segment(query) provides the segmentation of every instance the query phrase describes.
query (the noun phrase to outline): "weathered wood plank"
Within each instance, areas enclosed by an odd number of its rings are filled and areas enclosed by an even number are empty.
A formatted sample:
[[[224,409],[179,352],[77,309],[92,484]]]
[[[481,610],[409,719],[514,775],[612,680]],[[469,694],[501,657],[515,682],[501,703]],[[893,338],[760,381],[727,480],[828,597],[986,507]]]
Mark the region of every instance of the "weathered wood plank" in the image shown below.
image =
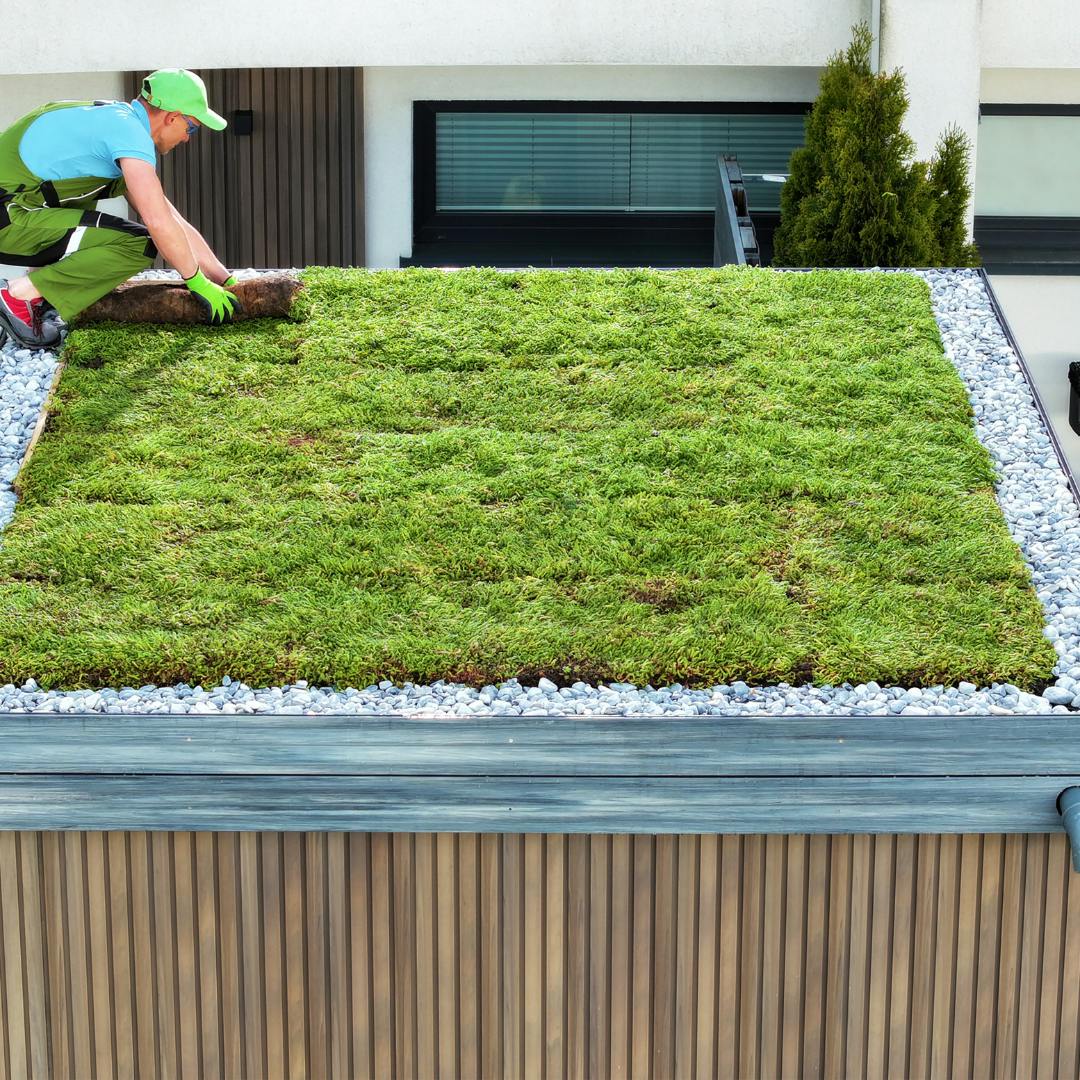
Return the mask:
[[[0,776],[0,829],[99,829],[307,831],[311,830],[535,832],[777,833],[854,832],[1058,832],[1061,827],[1054,800],[1063,787],[1080,783],[1080,777],[931,778],[795,778],[706,780],[698,778],[303,777],[184,777]]]
[[[19,839],[24,919],[22,937],[25,953],[25,968],[29,1042],[29,1076],[34,1080],[45,1080],[50,1076],[49,1055],[48,977],[43,934],[34,931],[43,928],[42,921],[44,911],[41,834],[23,834]]]
[[[26,1003],[22,988],[23,976],[22,916],[17,876],[15,875],[17,835],[0,833],[0,862],[7,870],[0,878],[0,954],[4,958],[0,969],[0,994],[7,1006],[0,1012],[0,1022],[9,1038],[8,1054],[3,1053],[3,1042],[0,1036],[0,1076],[24,1077],[29,1074],[29,1048],[24,1037]]]
[[[654,1077],[673,1077],[679,1075],[675,1069],[675,1001],[677,985],[677,949],[676,935],[678,916],[677,901],[678,853],[679,838],[666,835],[655,838],[655,915],[653,925],[653,943],[652,1064]]]
[[[108,1076],[116,1072],[114,1039],[116,1027],[113,1011],[114,1004],[110,973],[113,962],[112,952],[117,935],[109,934],[109,907],[110,887],[106,857],[106,837],[101,832],[90,832],[85,835],[86,851],[85,886],[88,939],[88,982],[91,992],[91,1023],[93,1042],[94,1074]]]
[[[308,1043],[306,974],[308,961],[305,927],[306,917],[304,901],[304,838],[299,832],[291,832],[284,837],[283,867],[284,915],[283,923],[285,1024],[286,1046],[286,1073],[293,1080],[301,1080],[305,1073]]]
[[[828,929],[829,891],[829,854],[830,836],[809,837],[808,848],[808,869],[806,893],[806,913],[805,986],[803,1014],[803,1049],[804,1077],[808,1080],[821,1080],[825,1076],[824,1063],[824,1023],[826,1006],[828,950],[825,943]]]
[[[417,1032],[416,1071],[419,1076],[438,1076],[436,1062],[436,1043],[439,1020],[436,1004],[436,992],[438,987],[437,964],[437,940],[435,900],[438,883],[435,877],[434,834],[421,834],[414,837],[415,873],[414,877],[415,911],[414,939],[416,972],[415,989]]]
[[[630,1020],[631,1041],[630,1062],[632,1080],[645,1080],[652,1076],[653,1039],[651,1009],[653,971],[655,919],[652,902],[634,902],[632,916],[633,930]],[[656,836],[638,835],[632,838],[633,862],[632,895],[635,899],[649,895],[655,878]],[[732,1010],[721,1015],[732,1016]],[[733,1046],[732,1039],[724,1045]],[[737,918],[730,921],[737,926]]]
[[[525,1064],[524,1032],[527,1007],[524,995],[525,955],[524,864],[524,837],[519,834],[501,837],[502,859],[501,881],[502,937],[499,961],[502,966],[502,1012],[503,1036],[502,1076],[516,1078],[524,1076]]]
[[[213,845],[216,861],[216,884],[220,899],[215,929],[220,939],[220,958],[221,980],[220,984],[222,1033],[222,1072],[227,1076],[244,1075],[242,1039],[245,1023],[242,990],[242,925],[238,882],[240,862],[240,834],[227,836],[215,836]],[[205,917],[200,909],[200,921]],[[336,839],[342,839],[338,833]]]
[[[239,836],[239,866],[238,875],[240,936],[242,940],[241,968],[245,1009],[245,1021],[243,1027],[243,1074],[268,1076],[266,1028],[266,1012],[264,994],[264,954],[260,943],[262,894],[261,847],[259,837],[250,831]]]
[[[0,721],[1,773],[247,774],[613,776],[874,776],[1080,775],[1080,723],[1068,716],[882,718],[878,717],[678,718],[592,718],[508,717],[459,721],[353,716],[188,716],[83,714],[75,715],[5,715]]]
[[[727,835],[721,838],[719,860],[719,914],[718,1003],[716,1020],[717,1076],[735,1076],[739,1055],[739,1021],[734,1003],[739,1000],[741,992],[740,965],[740,915],[742,907],[743,863],[743,837]],[[639,974],[635,964],[635,978]]]
[[[457,984],[459,999],[458,1075],[464,1077],[480,1076],[481,1016],[482,1008],[479,924],[480,900],[480,869],[479,838],[475,835],[462,835],[457,838],[457,903],[459,934],[458,950],[459,964]]]
[[[66,894],[65,931],[73,941],[83,943],[83,947],[69,950],[68,955],[70,981],[65,988],[70,995],[70,1020],[72,1028],[74,1075],[92,1075],[95,1066],[92,1041],[94,1009],[92,978],[92,964],[86,944],[91,932],[87,921],[86,854],[86,834],[69,834],[63,836],[64,868]]]
[[[545,1080],[555,1080],[566,1075],[566,917],[567,895],[565,890],[567,838],[561,835],[543,837],[543,845],[546,875],[544,900],[546,917],[545,925],[546,953],[544,996],[544,1024],[545,1028],[544,1071]]]
[[[328,995],[330,972],[328,953],[329,920],[327,891],[327,834],[314,833],[304,837],[303,881],[305,890],[303,898],[306,965],[307,1050],[304,1067],[306,1075],[325,1076],[329,1074],[331,1058],[328,1017],[330,1006]]]
[[[480,1044],[478,1048],[481,1061],[480,1075],[484,1077],[502,1076],[503,1043],[502,984],[502,961],[500,946],[503,913],[501,902],[501,848],[498,836],[486,835],[479,838],[479,855],[480,879],[478,901],[479,982],[480,1001],[478,1012],[480,1024]]]
[[[155,1006],[156,970],[156,944],[153,932],[153,913],[154,897],[151,886],[152,838],[147,832],[127,837],[130,854],[132,938],[134,995],[135,1049],[138,1075],[154,1075],[160,1063],[158,1026]]]
[[[197,1000],[199,996],[197,937],[194,856],[194,836],[190,833],[176,833],[171,838],[174,853],[173,882],[173,902],[175,906],[175,933],[172,944],[177,956],[176,978],[177,996],[175,1005],[179,1036],[180,1066],[179,1074],[182,1078],[194,1080],[202,1075],[199,1032],[196,1020],[185,1008],[185,1002]]]
[[[284,940],[284,872],[282,867],[283,837],[265,833],[260,838],[261,904],[263,956],[261,962],[263,977],[263,1026],[266,1058],[264,1075],[269,1080],[283,1080],[287,1075],[287,1016],[285,998],[287,979]]]
[[[386,1040],[380,1039],[375,1029],[375,949],[371,939],[375,930],[372,876],[372,836],[353,833],[346,840],[348,848],[349,898],[348,912],[351,953],[347,961],[351,1003],[352,1067],[347,1076],[376,1076],[375,1057],[377,1048]]]
[[[589,941],[588,950],[589,1013],[588,1020],[588,1073],[590,1077],[611,1076],[610,1058],[611,1005],[612,989],[610,979],[610,915],[611,837],[603,836],[590,840],[589,917],[587,928]],[[692,843],[694,838],[684,838],[685,842]]]
[[[215,834],[203,831],[194,837],[194,904],[192,914],[192,926],[197,964],[197,992],[201,1003],[199,1031],[201,1042],[200,1071],[202,1075],[223,1075],[222,1047],[227,1026],[221,1012],[229,1006],[219,982],[219,971],[224,965],[223,953],[227,915],[218,892],[218,873]],[[233,837],[225,836],[219,838],[228,843]]]
[[[802,1063],[804,1053],[806,986],[806,960],[808,948],[808,907],[807,898],[809,837],[799,836],[789,838],[786,845],[786,864],[781,870],[786,883],[784,935],[780,942],[783,953],[783,989],[781,1033],[782,1051],[780,1062],[783,1074],[788,1075],[796,1070],[796,1063]]]
[[[458,1065],[460,1057],[458,1050],[460,1001],[459,983],[458,922],[457,882],[458,877],[457,840],[453,833],[438,833],[435,839],[435,863],[434,878],[437,946],[436,951],[438,1023],[437,1042],[437,1074],[450,1080],[457,1080],[460,1075]],[[534,1000],[541,1001],[538,995]]]
[[[895,875],[890,972],[891,983],[888,1040],[886,1055],[889,1078],[901,1080],[914,1075],[908,1057],[911,1022],[912,990],[912,922],[916,908],[915,881],[916,837],[910,834],[895,837]]]
[[[611,1005],[610,1052],[609,1075],[615,1080],[626,1080],[631,1074],[631,1034],[629,1030],[632,1004],[632,958],[633,954],[632,921],[633,858],[632,853],[633,837],[624,834],[615,836],[612,841],[611,876]],[[715,847],[716,837],[707,838]]]
[[[525,1006],[523,1011],[525,1080],[543,1080],[544,1040],[544,987],[542,979],[544,971],[544,865],[543,836],[535,834],[524,836],[524,890],[523,903],[524,937],[523,989]]]

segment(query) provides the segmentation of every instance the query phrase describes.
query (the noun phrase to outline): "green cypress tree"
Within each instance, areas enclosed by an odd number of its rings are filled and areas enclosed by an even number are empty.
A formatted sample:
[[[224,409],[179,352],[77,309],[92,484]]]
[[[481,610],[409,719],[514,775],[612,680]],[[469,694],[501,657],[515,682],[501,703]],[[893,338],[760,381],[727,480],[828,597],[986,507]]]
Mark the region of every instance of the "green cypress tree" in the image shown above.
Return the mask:
[[[975,245],[967,242],[966,211],[972,195],[968,179],[970,162],[970,144],[961,129],[952,124],[939,139],[929,173],[929,183],[936,215],[935,233],[939,248],[940,265],[953,266],[976,266],[980,262]]]
[[[873,37],[866,22],[853,27],[851,45],[830,58],[820,81],[819,95],[807,120],[805,145],[793,153],[781,198],[781,222],[774,237],[774,266],[970,265],[975,249],[966,243],[964,218],[970,194],[966,173],[970,152],[967,140],[959,128],[950,128],[939,144],[937,157],[930,164],[914,161],[914,142],[901,126],[908,104],[903,72],[874,75],[870,62]]]

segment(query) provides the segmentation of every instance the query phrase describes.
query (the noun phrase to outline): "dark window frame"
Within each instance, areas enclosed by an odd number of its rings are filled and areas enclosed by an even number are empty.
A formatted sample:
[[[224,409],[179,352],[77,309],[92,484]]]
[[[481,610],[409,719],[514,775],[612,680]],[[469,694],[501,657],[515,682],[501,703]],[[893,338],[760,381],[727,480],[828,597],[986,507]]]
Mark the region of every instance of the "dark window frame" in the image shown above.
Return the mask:
[[[645,112],[659,114],[715,114],[738,113],[808,114],[813,102],[710,101],[706,102],[662,101],[560,101],[526,100],[431,100],[413,101],[413,244],[447,243],[552,242],[649,244],[669,243],[680,235],[696,239],[707,233],[711,235],[713,216],[712,212],[648,211],[529,211],[440,211],[436,210],[435,114],[448,111],[589,113],[594,112]],[[780,216],[773,211],[751,215],[771,232]]]
[[[1002,103],[980,103],[979,110],[981,116],[1080,116],[1080,104],[1024,104]]]
[[[974,220],[974,236],[985,265],[995,272],[1034,273],[1076,273],[1080,265],[1080,217],[1054,216],[1008,215],[975,215]],[[1033,117],[1046,116],[1080,116],[1080,104],[1040,103],[980,103],[979,116]]]

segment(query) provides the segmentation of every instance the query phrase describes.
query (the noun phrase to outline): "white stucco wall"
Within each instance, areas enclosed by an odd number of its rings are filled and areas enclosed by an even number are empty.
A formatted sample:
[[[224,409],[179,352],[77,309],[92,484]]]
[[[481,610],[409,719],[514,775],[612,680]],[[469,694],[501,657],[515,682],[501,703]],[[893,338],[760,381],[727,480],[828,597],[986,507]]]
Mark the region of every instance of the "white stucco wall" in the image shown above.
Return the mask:
[[[903,69],[910,102],[904,126],[916,143],[918,157],[929,159],[943,129],[951,123],[958,123],[976,145],[980,81],[979,36],[979,0],[882,0],[881,55],[882,70]],[[927,35],[927,28],[932,25],[935,33]]]
[[[987,103],[1027,104],[1080,104],[1080,68],[1070,69],[1039,69],[1021,68],[993,69],[984,67],[981,73],[980,102]]]
[[[903,69],[910,103],[903,125],[916,143],[916,157],[929,161],[944,129],[957,124],[967,136],[970,145],[969,182],[974,186],[978,136],[980,77],[980,0],[882,0],[881,45],[881,70]],[[973,225],[974,199],[968,209],[967,224],[970,237]]]
[[[83,72],[57,74],[19,75],[0,75],[0,131],[37,106],[50,101],[69,100],[123,99],[124,95],[123,72],[115,71]],[[128,216],[128,205],[125,199],[103,200],[99,205],[103,211],[120,216]],[[21,273],[24,268],[0,265],[0,277],[10,277]]]
[[[1080,68],[1080,4],[1073,0],[982,0],[981,63],[984,68]],[[940,10],[947,10],[953,0],[939,4]]]
[[[113,71],[149,67],[480,65],[575,63],[816,66],[845,42],[851,24],[870,15],[872,0],[672,0],[660,5],[651,0],[518,0],[513,4],[500,0],[394,0],[307,0],[236,0],[224,10],[219,0],[189,0],[185,5],[140,9],[123,0],[49,0],[45,25],[40,0],[8,0],[4,6],[4,70],[14,75],[47,71]],[[1080,5],[1074,0],[981,0],[981,65],[988,68],[1080,68]],[[946,38],[938,17],[948,16],[954,0],[936,0],[934,16],[921,23],[925,38]]]
[[[447,0],[353,0],[236,0],[225,6],[218,0],[189,0],[184,4],[141,8],[124,0],[48,0],[48,23],[43,25],[41,0],[6,0],[4,7],[4,59],[8,72],[20,73],[44,70],[123,70],[150,67],[485,65],[577,63],[620,64],[818,65],[845,42],[850,25],[869,14],[869,0],[675,0],[659,4],[652,0]]]
[[[364,75],[366,257],[369,267],[398,267],[399,257],[412,255],[412,107],[415,100],[559,100],[794,101],[813,100],[821,71],[817,68],[791,69],[690,67],[664,68],[632,67],[550,67],[518,68],[366,68]]]
[[[82,71],[60,74],[14,75],[10,74],[0,75],[0,130],[36,107],[50,101],[69,100],[119,99],[124,97],[123,71]],[[5,66],[10,69],[10,65],[5,56]]]

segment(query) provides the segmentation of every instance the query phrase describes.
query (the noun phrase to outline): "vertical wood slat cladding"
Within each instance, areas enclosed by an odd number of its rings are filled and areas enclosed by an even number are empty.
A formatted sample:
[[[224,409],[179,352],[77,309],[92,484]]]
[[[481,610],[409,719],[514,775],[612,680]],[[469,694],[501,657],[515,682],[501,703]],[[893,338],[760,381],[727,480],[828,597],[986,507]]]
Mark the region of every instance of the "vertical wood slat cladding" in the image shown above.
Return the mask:
[[[1080,1073],[1080,876],[1071,872],[1065,836],[677,836],[274,833],[0,833],[0,1078],[123,1076],[547,1077],[866,1076],[1077,1077]]]
[[[205,131],[159,160],[159,174],[168,197],[205,238],[218,256],[230,267],[303,267],[309,265],[364,266],[363,105],[362,70],[352,68],[202,69],[211,107],[230,121],[224,133]],[[238,136],[232,130],[234,110],[252,109],[255,122],[251,136]],[[146,71],[127,75],[128,97],[136,97]]]

